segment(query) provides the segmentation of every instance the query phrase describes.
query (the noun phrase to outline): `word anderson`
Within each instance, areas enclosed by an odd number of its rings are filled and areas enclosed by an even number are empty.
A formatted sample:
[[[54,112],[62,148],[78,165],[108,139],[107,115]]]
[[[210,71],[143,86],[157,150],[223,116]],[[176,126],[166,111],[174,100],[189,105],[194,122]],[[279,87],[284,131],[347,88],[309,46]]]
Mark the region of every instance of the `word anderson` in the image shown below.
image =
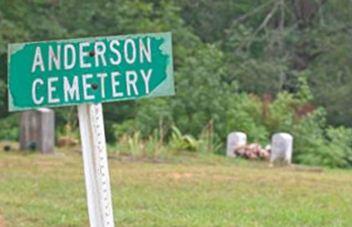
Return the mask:
[[[147,64],[152,62],[152,57],[151,42],[150,38],[142,39],[143,38],[133,39],[129,38],[123,41],[115,40],[95,41],[94,43],[84,42],[74,44],[70,43],[59,43],[44,49],[39,46],[36,47],[31,68],[31,73],[38,76],[50,72],[49,77],[39,77],[34,80],[32,84],[32,96],[33,102],[37,105],[45,103],[53,104],[63,102],[67,102],[85,100],[85,101],[94,100],[96,93],[93,93],[92,82],[97,80],[101,98],[103,99],[107,97],[106,90],[107,86],[111,86],[109,90],[111,90],[109,97],[113,98],[137,96],[141,93],[145,94],[149,94],[149,84],[153,71],[152,69],[126,70],[123,74],[116,69],[121,65]],[[115,70],[109,72],[85,73],[81,75],[61,76],[53,76],[57,71],[69,72],[77,71],[87,72],[87,69],[96,68],[103,69],[109,67]],[[37,90],[47,91],[47,96]],[[145,86],[137,86],[138,82]],[[143,91],[139,90],[143,87]]]

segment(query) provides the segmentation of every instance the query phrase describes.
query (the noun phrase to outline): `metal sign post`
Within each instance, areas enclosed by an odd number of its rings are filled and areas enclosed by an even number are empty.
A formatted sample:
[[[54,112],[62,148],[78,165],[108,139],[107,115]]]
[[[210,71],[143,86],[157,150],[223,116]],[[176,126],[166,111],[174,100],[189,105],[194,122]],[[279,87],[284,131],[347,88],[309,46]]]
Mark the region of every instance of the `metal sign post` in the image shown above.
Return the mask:
[[[87,201],[90,220],[90,225],[93,227],[113,227],[114,225],[112,205],[111,193],[108,166],[106,146],[103,116],[101,104],[83,104],[78,106],[78,112],[81,138],[85,179],[87,195]]]

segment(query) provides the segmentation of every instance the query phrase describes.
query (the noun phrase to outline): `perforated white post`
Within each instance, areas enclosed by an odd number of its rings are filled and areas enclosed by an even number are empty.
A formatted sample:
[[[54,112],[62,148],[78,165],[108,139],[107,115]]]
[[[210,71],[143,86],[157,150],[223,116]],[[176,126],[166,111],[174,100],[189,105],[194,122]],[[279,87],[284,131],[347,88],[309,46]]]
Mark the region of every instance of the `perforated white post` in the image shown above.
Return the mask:
[[[91,227],[114,227],[114,223],[113,214],[111,194],[109,174],[107,158],[106,144],[102,108],[102,104],[83,104],[78,106],[78,110],[80,129],[82,148],[83,157],[86,188],[88,209],[90,224]]]

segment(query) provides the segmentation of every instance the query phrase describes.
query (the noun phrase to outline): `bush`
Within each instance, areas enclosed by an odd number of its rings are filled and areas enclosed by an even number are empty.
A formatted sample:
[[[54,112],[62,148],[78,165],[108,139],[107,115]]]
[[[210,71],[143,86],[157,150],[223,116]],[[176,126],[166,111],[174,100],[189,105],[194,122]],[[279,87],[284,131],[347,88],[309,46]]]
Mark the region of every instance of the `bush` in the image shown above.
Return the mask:
[[[256,96],[243,94],[233,95],[229,102],[230,102],[226,117],[227,119],[227,126],[226,130],[227,134],[233,131],[241,131],[247,134],[249,141],[263,143],[267,143],[269,133],[267,129],[263,123],[262,115],[263,105],[260,99]]]
[[[19,139],[19,133],[20,127],[19,116],[18,114],[14,114],[0,120],[0,140],[11,140],[15,141]]]
[[[299,163],[310,165],[320,165],[332,167],[352,167],[352,129],[340,127],[339,128],[327,127],[325,121],[325,110],[319,109],[295,126],[293,130],[294,140],[294,160]]]
[[[179,150],[183,150],[196,151],[198,148],[198,141],[191,135],[185,134],[187,135],[183,135],[179,129],[177,127],[173,126],[172,128],[172,132],[169,144],[172,149]]]

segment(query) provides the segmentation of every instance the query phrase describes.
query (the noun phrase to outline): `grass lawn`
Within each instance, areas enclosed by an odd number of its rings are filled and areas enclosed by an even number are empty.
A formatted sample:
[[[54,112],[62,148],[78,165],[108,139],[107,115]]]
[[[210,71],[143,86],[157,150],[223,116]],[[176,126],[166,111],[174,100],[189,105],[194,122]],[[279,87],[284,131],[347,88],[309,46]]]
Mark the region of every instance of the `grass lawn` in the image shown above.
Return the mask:
[[[118,226],[352,226],[352,171],[342,170],[325,170],[318,172],[297,170],[290,168],[270,168],[264,163],[249,163],[244,161],[232,160],[217,156],[208,157],[182,156],[171,162],[157,163],[121,161],[117,159],[109,159],[111,176],[115,221]],[[43,156],[36,154],[5,153],[0,152],[0,225],[13,226],[88,226],[88,221],[82,163],[80,153],[66,152],[51,156]]]

